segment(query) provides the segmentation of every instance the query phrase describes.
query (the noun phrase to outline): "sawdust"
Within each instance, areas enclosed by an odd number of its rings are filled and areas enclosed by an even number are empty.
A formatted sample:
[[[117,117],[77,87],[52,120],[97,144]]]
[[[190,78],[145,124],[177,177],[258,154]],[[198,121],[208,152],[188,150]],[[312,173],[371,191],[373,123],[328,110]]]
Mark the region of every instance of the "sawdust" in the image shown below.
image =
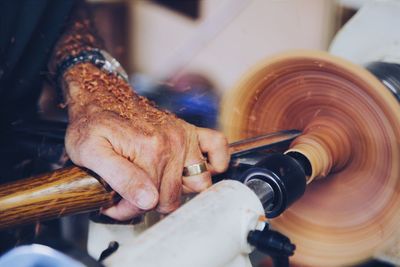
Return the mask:
[[[102,71],[90,63],[83,63],[75,66],[66,72],[64,78],[67,84],[72,84],[79,87],[79,90],[70,93],[69,97],[67,97],[68,105],[79,106],[78,110],[82,110],[87,106],[91,108],[95,107],[94,110],[104,110],[115,113],[122,118],[131,121],[132,123],[139,124],[145,122],[149,123],[154,126],[161,126],[167,122],[171,122],[172,114],[166,111],[158,109],[153,102],[144,97],[137,95],[132,89],[126,81],[116,75]]]

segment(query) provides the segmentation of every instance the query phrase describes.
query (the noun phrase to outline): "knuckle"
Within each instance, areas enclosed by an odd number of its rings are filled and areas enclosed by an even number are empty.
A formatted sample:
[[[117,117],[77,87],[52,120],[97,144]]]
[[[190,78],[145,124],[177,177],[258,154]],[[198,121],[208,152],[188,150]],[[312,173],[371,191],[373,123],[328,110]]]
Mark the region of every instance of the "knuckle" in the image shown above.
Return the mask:
[[[164,163],[165,164],[170,161],[173,157],[173,154],[170,148],[166,149],[164,151],[160,151],[157,156],[157,160],[158,159],[160,163]]]
[[[148,143],[149,147],[153,148],[154,150],[158,150],[164,146],[164,141],[163,137],[159,134],[154,134],[149,138]]]
[[[210,187],[212,183],[211,180],[211,174],[208,172],[207,172],[203,174],[195,178],[196,179],[187,180],[185,184],[194,192],[201,192],[205,190],[209,187]]]
[[[71,160],[76,164],[88,167],[90,166],[88,166],[92,160],[92,159],[97,157],[99,153],[99,148],[98,144],[97,139],[96,139],[92,137],[87,137],[89,138],[81,139],[71,151],[74,156],[75,157],[71,157]]]
[[[226,146],[228,145],[228,141],[226,137],[223,133],[219,132],[216,132],[215,135],[214,141],[216,145],[221,146]]]
[[[171,142],[175,148],[179,148],[184,146],[185,142],[185,137],[183,131],[178,129],[170,134],[170,138]]]
[[[222,173],[223,172],[227,169],[228,165],[229,164],[222,163],[221,164],[214,166],[214,170],[218,173]]]
[[[153,156],[157,158],[162,157],[169,155],[170,147],[169,142],[167,142],[165,137],[163,135],[159,134],[152,136],[149,141],[148,146],[149,151]]]
[[[175,180],[165,181],[164,182],[166,186],[164,189],[166,189],[163,194],[164,197],[161,198],[159,204],[157,208],[158,211],[162,213],[169,213],[176,209],[180,206],[180,198],[182,190],[182,183],[181,179],[173,179]]]
[[[201,192],[207,189],[208,187],[208,185],[204,182],[205,183],[201,183],[195,186],[194,186],[193,190],[196,192]]]
[[[79,158],[80,163],[84,165],[85,165],[88,163],[89,159],[96,156],[97,152],[97,148],[96,144],[92,138],[89,138],[82,140],[80,144],[78,145],[77,150]]]
[[[157,211],[162,214],[167,214],[172,212],[176,210],[179,206],[179,204],[170,204],[168,205],[160,206],[160,204],[157,208]]]

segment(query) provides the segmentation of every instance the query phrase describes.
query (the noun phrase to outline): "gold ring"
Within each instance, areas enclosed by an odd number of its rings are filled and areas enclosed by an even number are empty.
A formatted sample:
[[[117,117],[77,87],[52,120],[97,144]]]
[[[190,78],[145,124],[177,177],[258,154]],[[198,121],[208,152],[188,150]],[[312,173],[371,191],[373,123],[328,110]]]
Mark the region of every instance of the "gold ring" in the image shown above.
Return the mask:
[[[190,165],[183,168],[183,176],[187,177],[191,176],[198,175],[207,171],[208,171],[207,167],[206,162],[203,161],[203,162]]]

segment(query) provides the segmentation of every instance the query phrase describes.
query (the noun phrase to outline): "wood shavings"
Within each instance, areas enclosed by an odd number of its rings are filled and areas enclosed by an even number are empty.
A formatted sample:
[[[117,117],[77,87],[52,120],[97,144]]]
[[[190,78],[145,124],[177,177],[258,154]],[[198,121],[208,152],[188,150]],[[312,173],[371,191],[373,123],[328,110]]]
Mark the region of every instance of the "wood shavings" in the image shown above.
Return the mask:
[[[114,113],[127,120],[129,120],[133,123],[138,124],[142,122],[147,122],[154,126],[160,126],[171,121],[170,118],[174,117],[171,113],[158,109],[155,104],[142,96],[138,96],[124,80],[114,74],[110,74],[100,70],[96,67],[89,63],[82,63],[75,66],[66,73],[64,78],[67,83],[79,87],[79,90],[68,97],[70,100],[70,105],[77,105],[83,108],[87,106],[96,106],[100,110],[106,110]]]

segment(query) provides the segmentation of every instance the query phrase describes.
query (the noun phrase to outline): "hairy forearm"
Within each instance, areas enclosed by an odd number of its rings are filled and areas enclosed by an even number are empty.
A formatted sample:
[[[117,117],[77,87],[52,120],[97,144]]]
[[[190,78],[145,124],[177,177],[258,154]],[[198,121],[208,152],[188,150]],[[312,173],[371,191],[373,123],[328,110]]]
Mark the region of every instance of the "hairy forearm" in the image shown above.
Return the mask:
[[[156,108],[150,101],[143,97],[137,95],[132,89],[126,81],[116,75],[107,73],[101,70],[89,63],[83,63],[76,65],[67,71],[64,76],[65,84],[65,94],[69,109],[69,115],[71,120],[75,119],[83,114],[93,113],[101,111],[107,111],[112,112],[125,119],[133,121],[144,121],[149,122],[154,125],[161,125],[171,114]]]
[[[127,82],[116,75],[109,74],[99,69],[90,63],[81,63],[72,67],[66,71],[58,82],[61,83],[64,97],[64,104],[68,106],[70,120],[73,120],[81,115],[100,111],[109,111],[119,115],[120,117],[131,120],[138,119],[159,123],[164,120],[167,114],[157,109],[146,99],[137,95],[132,89]],[[95,28],[86,7],[81,5],[76,10],[71,22],[66,28],[65,32],[58,42],[49,67],[53,69],[68,57],[75,56],[84,51],[103,48],[102,41],[100,37],[96,34]]]
[[[86,5],[81,3],[75,9],[71,17],[69,22],[65,27],[63,34],[59,39],[54,49],[53,55],[49,63],[49,68],[54,74],[58,65],[69,56],[76,56],[81,52],[99,48],[103,49],[104,45],[102,40],[96,31],[92,20]]]
[[[76,65],[68,70],[64,76],[65,85],[64,86],[65,94],[67,102],[73,116],[75,112],[79,112],[86,109],[90,105],[93,107],[97,107],[103,110],[113,111],[123,117],[128,118],[132,116],[132,112],[134,108],[133,103],[138,97],[130,88],[126,82],[115,75],[108,74],[89,63],[82,63]]]

